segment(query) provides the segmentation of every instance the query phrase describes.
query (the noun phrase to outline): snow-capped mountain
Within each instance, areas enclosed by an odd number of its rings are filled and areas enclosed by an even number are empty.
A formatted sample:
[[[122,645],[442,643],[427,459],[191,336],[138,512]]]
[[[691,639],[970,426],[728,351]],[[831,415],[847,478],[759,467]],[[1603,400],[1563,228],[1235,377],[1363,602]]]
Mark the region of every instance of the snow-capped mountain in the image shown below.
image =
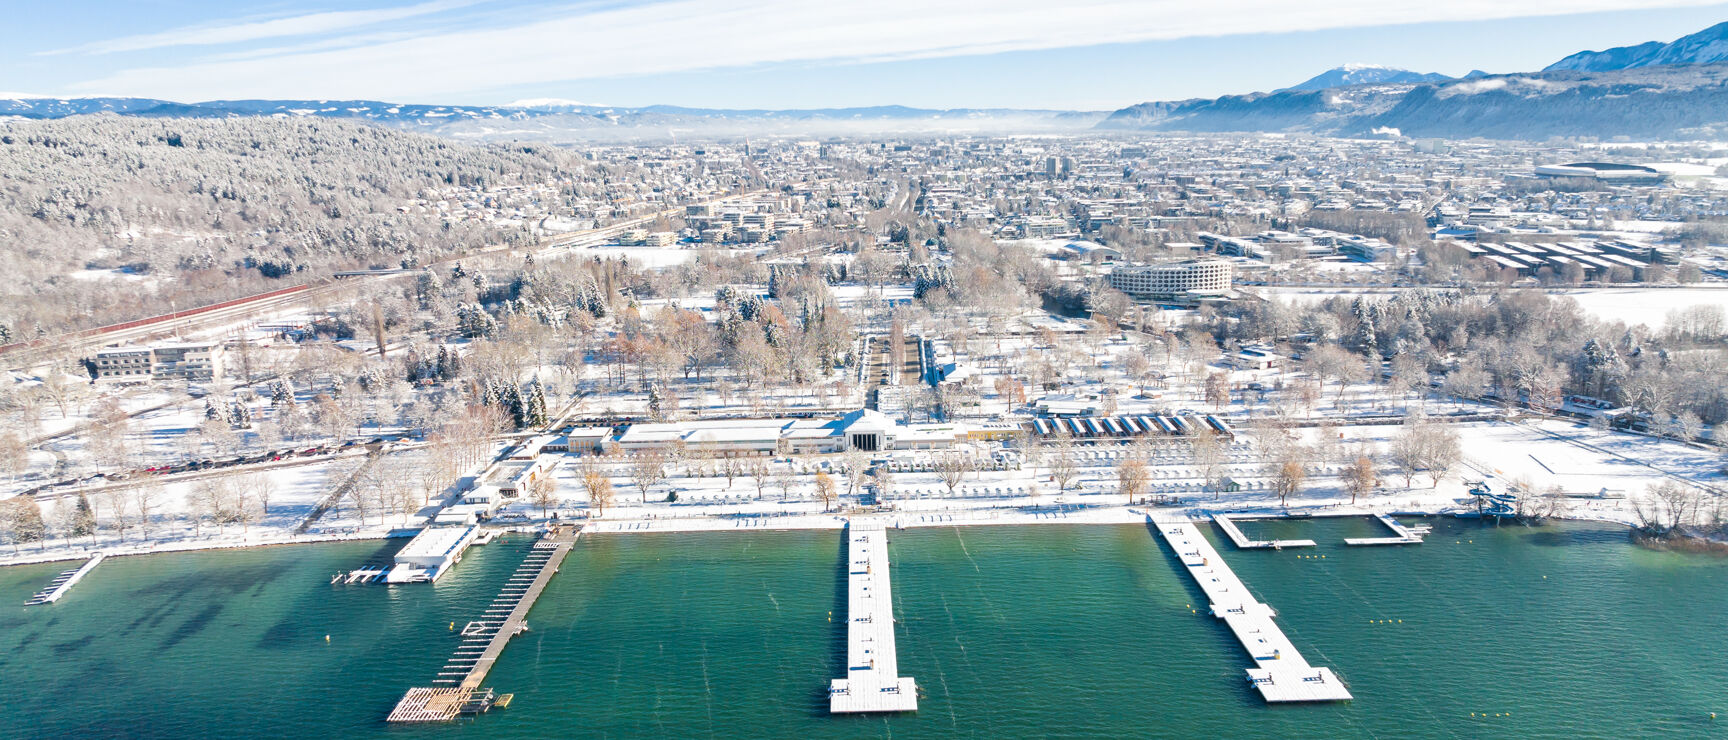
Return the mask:
[[[1414,83],[1446,81],[1453,78],[1446,75],[1435,73],[1424,73],[1372,64],[1350,64],[1329,70],[1300,83],[1277,91],[1313,91],[1360,84],[1391,83]]]
[[[1663,65],[1700,64],[1728,62],[1728,21],[1667,43],[1652,41],[1632,46],[1618,47],[1600,51],[1583,51],[1570,55],[1547,67],[1544,71],[1568,70],[1587,71],[1604,71]]]
[[[1564,71],[1484,76],[1452,81],[1411,84],[1377,83],[1308,91],[1294,90],[1206,99],[1145,103],[1116,111],[1098,126],[1107,129],[1212,132],[1297,132],[1352,136],[1394,129],[1407,136],[1543,139],[1554,136],[1670,138],[1718,138],[1728,133],[1728,64],[1647,67],[1605,72]]]

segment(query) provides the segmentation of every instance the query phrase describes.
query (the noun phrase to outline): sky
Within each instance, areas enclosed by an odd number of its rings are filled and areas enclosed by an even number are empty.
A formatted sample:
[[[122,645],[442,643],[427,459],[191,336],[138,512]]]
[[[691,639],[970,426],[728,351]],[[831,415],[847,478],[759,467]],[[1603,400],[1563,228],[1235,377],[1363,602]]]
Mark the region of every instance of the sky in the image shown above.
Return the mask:
[[[262,2],[237,0],[62,0],[6,3],[0,50],[0,95],[152,97],[187,102],[218,99],[361,99],[440,104],[504,104],[527,99],[557,99],[618,106],[662,104],[722,108],[813,108],[896,104],[931,108],[988,107],[1108,110],[1136,103],[1277,89],[1346,63],[1369,63],[1458,76],[1477,68],[1492,73],[1533,71],[1576,51],[1676,38],[1728,19],[1728,3],[1690,0],[933,0],[583,0],[576,2],[511,2],[504,0],[313,0]]]

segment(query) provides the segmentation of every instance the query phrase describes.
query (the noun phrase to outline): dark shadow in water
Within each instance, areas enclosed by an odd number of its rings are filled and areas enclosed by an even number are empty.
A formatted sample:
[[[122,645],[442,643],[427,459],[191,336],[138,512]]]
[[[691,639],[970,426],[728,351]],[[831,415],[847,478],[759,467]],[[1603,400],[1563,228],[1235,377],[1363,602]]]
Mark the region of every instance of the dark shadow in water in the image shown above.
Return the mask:
[[[211,604],[189,619],[165,639],[161,645],[162,649],[168,649],[193,636],[202,631],[219,615],[223,607],[219,604]]]
[[[80,638],[58,643],[54,643],[50,645],[51,650],[58,656],[63,656],[69,653],[74,652],[86,646],[95,640],[95,635],[91,634]]]
[[[1146,527],[1148,534],[1157,543],[1159,551],[1165,555],[1165,560],[1190,596],[1195,609],[1209,608],[1210,600],[1203,590],[1190,574],[1179,556],[1158,530],[1155,522],[1148,521]],[[1252,664],[1252,660],[1244,654],[1241,645],[1230,633],[1221,620],[1212,619],[1216,628],[1212,633],[1216,638],[1216,643],[1222,650],[1233,650],[1246,661],[1245,667]],[[1242,682],[1239,696],[1251,699],[1256,698],[1246,682]],[[1195,523],[1196,529],[1203,526],[1212,526],[1208,523]],[[1201,532],[1200,536],[1204,537],[1205,532]]]
[[[825,667],[823,683],[812,690],[807,708],[811,717],[829,717],[829,680],[843,676],[848,666],[847,650],[848,646],[847,634],[849,571],[849,530],[841,529],[837,562],[840,569],[840,577],[836,579],[831,606],[831,612],[835,618],[829,631],[830,647]]]
[[[1523,538],[1525,542],[1536,546],[1555,547],[1624,543],[1628,537],[1627,530],[1613,528],[1604,529],[1571,527],[1540,527]]]
[[[133,591],[133,595],[141,598],[163,593],[180,594],[196,594],[207,592],[230,595],[242,594],[259,584],[267,584],[279,578],[285,570],[280,564],[260,564],[251,565],[236,565],[194,570],[186,573],[169,576],[152,584]]]

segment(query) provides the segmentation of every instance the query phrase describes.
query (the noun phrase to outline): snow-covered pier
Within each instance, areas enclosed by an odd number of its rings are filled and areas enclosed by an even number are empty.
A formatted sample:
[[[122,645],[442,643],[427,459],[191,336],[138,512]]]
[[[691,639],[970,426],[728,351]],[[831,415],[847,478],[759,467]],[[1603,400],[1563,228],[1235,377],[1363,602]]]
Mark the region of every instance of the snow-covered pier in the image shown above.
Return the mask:
[[[1257,601],[1243,582],[1235,576],[1212,546],[1191,523],[1185,520],[1164,520],[1153,519],[1152,523],[1211,601],[1210,613],[1224,620],[1258,665],[1246,670],[1249,680],[1267,702],[1304,702],[1345,700],[1353,698],[1343,683],[1329,668],[1311,666],[1273,621],[1274,609]]]
[[[480,686],[510,639],[527,629],[526,616],[577,539],[580,530],[567,525],[554,528],[534,544],[482,617],[465,625],[461,633],[463,640],[433,681],[435,686],[409,689],[387,718],[392,722],[436,722],[454,720],[459,714],[482,712],[493,706],[492,691]]]
[[[1383,513],[1373,515],[1395,534],[1389,537],[1367,538],[1346,538],[1345,543],[1351,546],[1367,546],[1417,544],[1423,543],[1423,535],[1427,533],[1428,528],[1424,526],[1412,528],[1400,523],[1390,515]]]
[[[1238,549],[1279,549],[1317,546],[1315,541],[1306,539],[1294,540],[1254,540],[1249,538],[1240,529],[1234,520],[1276,518],[1278,515],[1265,515],[1227,514],[1221,513],[1213,515],[1213,520],[1226,534]]]
[[[78,568],[63,572],[57,576],[46,586],[25,602],[26,606],[44,605],[56,602],[61,598],[78,582],[98,565],[106,556],[99,551]]]
[[[829,693],[831,713],[900,712],[917,710],[916,684],[912,678],[898,676],[898,671],[886,530],[881,519],[854,518],[847,523],[848,550],[847,677],[832,680]]]

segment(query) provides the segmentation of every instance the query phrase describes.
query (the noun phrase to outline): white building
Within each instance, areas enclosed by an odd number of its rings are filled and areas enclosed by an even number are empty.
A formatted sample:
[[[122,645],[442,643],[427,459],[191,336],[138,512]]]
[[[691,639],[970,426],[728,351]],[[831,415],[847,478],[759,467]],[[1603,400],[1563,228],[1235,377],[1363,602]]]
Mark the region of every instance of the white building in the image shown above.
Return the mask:
[[[1109,282],[1112,287],[1136,299],[1192,299],[1224,296],[1230,291],[1232,283],[1232,266],[1228,261],[1212,259],[1154,265],[1118,266],[1109,273]]]
[[[199,342],[156,345],[151,347],[122,347],[100,350],[92,359],[98,381],[115,382],[142,382],[151,380],[180,379],[195,381],[209,381],[222,375],[225,351],[221,342]]]
[[[428,527],[419,533],[395,555],[395,565],[386,576],[386,583],[432,582],[445,573],[451,566],[460,561],[462,555],[478,534],[478,526],[470,525],[451,527]]]

